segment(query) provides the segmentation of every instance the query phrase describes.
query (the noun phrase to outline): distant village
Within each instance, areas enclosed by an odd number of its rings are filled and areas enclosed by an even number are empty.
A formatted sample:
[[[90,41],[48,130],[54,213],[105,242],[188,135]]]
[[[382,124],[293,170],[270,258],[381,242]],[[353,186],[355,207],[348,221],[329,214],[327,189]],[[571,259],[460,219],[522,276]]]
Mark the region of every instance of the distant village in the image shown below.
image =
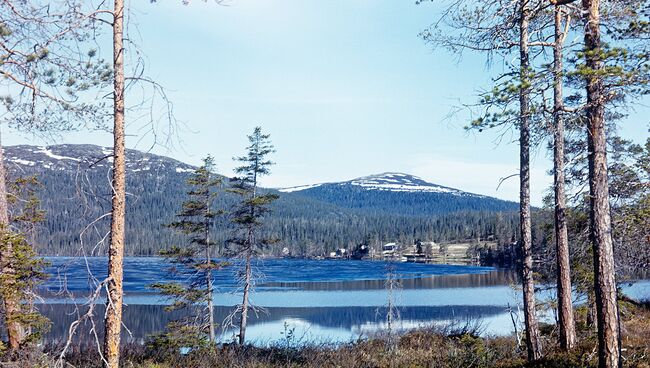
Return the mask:
[[[418,241],[414,244],[406,245],[395,242],[390,242],[379,245],[373,246],[366,244],[360,244],[353,248],[340,248],[327,254],[313,257],[315,259],[344,260],[379,260],[400,262],[446,264],[466,265],[475,264],[480,264],[480,257],[479,252],[472,251],[476,244],[468,241],[460,243],[437,243],[433,241]],[[480,242],[482,248],[491,248],[497,245],[492,238],[484,242]],[[284,248],[283,253],[286,258],[293,258],[290,253],[288,248]]]

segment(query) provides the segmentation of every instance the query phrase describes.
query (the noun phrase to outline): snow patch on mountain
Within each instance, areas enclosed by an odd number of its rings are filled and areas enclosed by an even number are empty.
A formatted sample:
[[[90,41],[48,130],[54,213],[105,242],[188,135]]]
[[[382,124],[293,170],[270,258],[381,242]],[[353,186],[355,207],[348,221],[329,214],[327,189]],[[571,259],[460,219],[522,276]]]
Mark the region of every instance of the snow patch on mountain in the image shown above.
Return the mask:
[[[16,158],[12,159],[9,160],[13,162],[15,162],[14,163],[27,166],[34,166],[36,163],[32,161],[25,160]]]
[[[82,161],[78,158],[63,156],[58,155],[54,153],[46,147],[39,147],[38,146],[39,150],[33,152],[36,153],[42,153],[49,157],[54,159],[57,160],[70,160],[80,162]]]
[[[456,189],[430,183],[417,176],[395,172],[386,172],[381,174],[366,176],[347,181],[335,183],[324,183],[298,186],[279,189],[282,192],[289,193],[303,191],[325,185],[352,186],[358,187],[366,190],[399,192],[426,193],[443,193],[455,195],[468,195],[480,197],[479,195],[472,194]]]
[[[280,192],[288,193],[300,191],[309,189],[317,187],[322,185],[324,184],[313,184],[309,185],[305,185],[279,189]]]
[[[419,177],[402,173],[387,172],[385,173],[358,178],[341,184],[348,184],[361,187],[367,190],[378,190],[398,192],[423,192],[444,193],[459,194],[464,192],[451,188],[429,183]]]
[[[112,168],[113,156],[112,148],[89,145],[62,144],[62,145],[41,146],[21,145],[5,147],[4,152],[7,161],[16,165],[21,168],[33,171],[44,170],[67,171],[88,170],[106,170]],[[170,172],[185,174],[194,171],[195,167],[167,157],[130,149],[126,150],[126,166],[128,172],[133,173],[147,174]]]
[[[399,184],[383,183],[371,182],[367,183],[361,182],[353,182],[350,184],[363,187],[364,189],[373,190],[382,190],[398,192],[426,192],[449,193],[457,193],[461,191],[435,186],[426,186],[406,184]]]

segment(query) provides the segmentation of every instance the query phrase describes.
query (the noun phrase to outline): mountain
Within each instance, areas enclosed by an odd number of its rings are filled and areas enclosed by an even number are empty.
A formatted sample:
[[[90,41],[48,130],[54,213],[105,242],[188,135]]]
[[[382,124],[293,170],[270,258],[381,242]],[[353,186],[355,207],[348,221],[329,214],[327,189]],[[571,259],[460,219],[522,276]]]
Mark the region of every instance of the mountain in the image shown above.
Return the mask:
[[[297,194],[346,208],[362,209],[373,212],[386,212],[404,215],[410,215],[423,216],[450,213],[461,211],[515,211],[518,207],[517,203],[497,199],[427,182],[417,176],[401,173],[388,172],[380,174],[362,177],[343,182],[316,184],[279,189],[280,192]]]
[[[81,144],[63,144],[45,147],[28,145],[20,145],[5,147],[4,155],[8,165],[8,169],[12,170],[11,164],[19,171],[30,172],[44,172],[45,170],[74,172],[74,171],[91,169],[98,170],[110,170],[112,159],[112,148]],[[146,172],[166,172],[173,171],[177,173],[183,173],[192,172],[195,167],[170,158],[142,152],[137,150],[127,149],[127,156],[126,161],[127,171],[131,173]]]
[[[280,240],[265,252],[277,254],[286,246],[296,255],[322,254],[336,248],[353,246],[363,242],[381,243],[391,241],[411,243],[416,239],[441,241],[485,236],[500,231],[510,234],[516,226],[515,204],[425,182],[417,177],[395,173],[387,173],[339,183],[328,183],[298,188],[266,189],[280,194],[280,199],[274,203],[272,212],[265,221],[264,233]],[[39,196],[48,215],[45,223],[39,228],[37,242],[42,254],[57,255],[102,254],[109,228],[111,149],[92,145],[56,145],[44,147],[22,145],[5,147],[4,155],[9,178],[36,175],[42,185]],[[127,150],[127,217],[126,230],[128,255],[155,255],[163,248],[183,243],[185,239],[163,226],[174,220],[187,191],[185,180],[195,167],[170,158],[134,150]],[[215,238],[223,243],[233,233],[228,218],[221,217],[216,225]],[[237,201],[233,194],[221,191],[214,206],[227,210]],[[224,188],[229,181],[223,176]],[[505,211],[497,217],[496,211]]]
[[[285,188],[280,189],[281,192],[297,192],[324,186],[355,186],[365,190],[376,190],[396,192],[414,192],[419,193],[423,192],[434,193],[451,193],[457,195],[469,195],[478,196],[478,195],[467,193],[460,190],[447,187],[427,182],[416,176],[402,173],[388,172],[381,174],[366,176],[343,182],[318,184]]]

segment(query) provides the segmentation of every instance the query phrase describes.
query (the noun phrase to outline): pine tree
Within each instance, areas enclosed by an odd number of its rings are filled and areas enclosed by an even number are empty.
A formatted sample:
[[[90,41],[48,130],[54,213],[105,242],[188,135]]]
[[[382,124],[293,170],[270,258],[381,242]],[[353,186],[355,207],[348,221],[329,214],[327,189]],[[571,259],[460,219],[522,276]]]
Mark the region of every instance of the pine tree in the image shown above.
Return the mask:
[[[422,33],[422,37],[427,41],[447,48],[459,54],[465,50],[481,51],[487,54],[490,62],[495,54],[503,56],[504,60],[514,57],[519,61],[518,68],[504,62],[507,71],[496,77],[494,87],[482,95],[478,104],[470,108],[479,111],[479,117],[473,120],[469,129],[481,130],[488,128],[497,128],[507,130],[514,128],[519,130],[520,229],[519,244],[521,259],[524,317],[526,328],[526,336],[525,340],[529,362],[542,358],[542,348],[536,312],[536,304],[533,265],[532,240],[532,224],[530,198],[530,150],[535,132],[540,126],[541,115],[538,113],[539,97],[538,85],[540,81],[539,74],[533,65],[534,57],[531,57],[531,48],[546,45],[545,38],[538,39],[543,33],[544,22],[537,18],[545,6],[540,0],[519,0],[515,2],[502,0],[492,0],[478,3],[460,1],[454,2],[444,13],[448,20],[440,20],[455,32],[451,34],[438,25]]]
[[[614,367],[622,365],[619,315],[617,298],[616,275],[612,229],[607,149],[607,116],[608,104],[614,105],[631,97],[648,92],[650,50],[644,37],[650,34],[644,7],[647,11],[648,1],[614,3],[614,9],[618,4],[624,11],[617,24],[624,26],[611,37],[623,47],[612,47],[602,38],[607,36],[607,32],[601,32],[601,17],[608,9],[603,9],[600,0],[581,0],[584,17],[584,51],[580,54],[583,63],[578,65],[578,75],[584,80],[586,93],[586,137],[588,153],[590,240],[593,246],[594,266],[594,282],[599,348],[599,367]],[[616,24],[616,19],[608,16],[604,21]],[[635,24],[646,24],[640,30]],[[639,13],[637,7],[642,8]]]
[[[272,239],[260,237],[260,230],[264,216],[270,211],[269,205],[279,197],[272,193],[259,193],[259,178],[270,173],[269,167],[274,163],[266,157],[275,151],[268,134],[263,134],[260,127],[256,127],[253,132],[248,138],[250,144],[246,149],[248,153],[244,156],[234,158],[243,165],[238,167],[234,170],[238,176],[232,179],[233,185],[231,191],[241,197],[240,201],[235,208],[232,214],[232,221],[237,228],[234,236],[227,241],[234,255],[244,259],[244,269],[241,274],[243,293],[242,303],[238,307],[237,312],[241,313],[238,340],[242,346],[245,342],[245,336],[248,318],[249,304],[249,295],[253,284],[252,265],[252,259],[261,248],[271,243]]]
[[[37,255],[34,242],[36,227],[45,220],[45,213],[40,208],[40,202],[37,196],[36,192],[40,185],[36,177],[20,177],[10,182],[10,196],[8,197],[10,226],[0,225],[0,251],[5,252],[10,248],[12,257],[8,259],[2,259],[0,265],[3,269],[12,271],[0,273],[0,295],[5,300],[15,300],[16,304],[13,313],[7,316],[7,323],[19,326],[21,331],[21,337],[19,341],[13,343],[21,347],[27,344],[37,342],[49,328],[51,322],[37,311],[34,302],[37,287],[48,279],[45,269],[48,263]],[[15,348],[10,341],[10,352],[14,354]]]
[[[526,328],[526,342],[529,361],[539,360],[542,356],[541,340],[536,313],[536,304],[533,267],[532,242],[532,233],[530,195],[530,134],[531,108],[530,104],[531,94],[531,84],[530,80],[531,71],[529,45],[529,28],[531,13],[529,0],[519,0],[519,9],[519,59],[520,63],[519,78],[521,83],[519,87],[519,127],[520,137],[519,141],[520,155],[520,245],[522,253],[522,273],[524,308],[524,316]]]
[[[563,83],[564,72],[563,68],[564,46],[570,24],[570,16],[566,16],[566,25],[563,26],[564,10],[562,4],[555,4],[554,9],[554,28],[553,87],[554,93],[553,124],[554,200],[554,225],[556,249],[557,282],[559,332],[559,339],[561,348],[568,350],[572,349],[576,343],[576,338],[575,324],[572,301],[572,292],[570,266],[569,243],[566,216],[565,171],[565,131]]]
[[[80,98],[89,88],[103,85],[109,78],[110,72],[103,60],[99,60],[95,50],[84,50],[83,45],[88,40],[91,30],[90,18],[79,13],[80,3],[75,0],[48,4],[32,1],[9,0],[0,2],[0,76],[0,86],[4,92],[0,99],[0,124],[31,133],[65,131],[85,125],[101,125],[104,116],[101,102],[87,103],[85,98]],[[20,301],[10,299],[12,294],[7,294],[3,302],[4,315],[10,350],[16,350],[24,340],[25,330],[13,315],[19,313]],[[0,142],[0,226],[9,227],[6,174],[2,145]],[[0,253],[0,262],[5,267],[0,271],[4,274],[11,274],[16,271],[11,269],[13,254],[12,242],[7,242]]]
[[[168,325],[168,333],[159,338],[174,346],[201,346],[206,340],[213,344],[216,339],[213,301],[214,295],[213,272],[228,265],[227,263],[214,261],[216,243],[212,234],[215,224],[215,217],[221,213],[213,210],[217,189],[221,184],[221,179],[214,174],[214,159],[210,155],[203,160],[203,164],[185,181],[190,188],[187,193],[188,199],[182,204],[182,208],[178,216],[179,220],[171,223],[168,227],[188,237],[188,244],[182,247],[177,246],[161,251],[161,255],[176,265],[169,270],[181,280],[173,283],[156,283],[151,286],[174,301],[168,310],[174,310],[191,308],[204,309],[204,313],[197,313],[183,321],[175,321]]]

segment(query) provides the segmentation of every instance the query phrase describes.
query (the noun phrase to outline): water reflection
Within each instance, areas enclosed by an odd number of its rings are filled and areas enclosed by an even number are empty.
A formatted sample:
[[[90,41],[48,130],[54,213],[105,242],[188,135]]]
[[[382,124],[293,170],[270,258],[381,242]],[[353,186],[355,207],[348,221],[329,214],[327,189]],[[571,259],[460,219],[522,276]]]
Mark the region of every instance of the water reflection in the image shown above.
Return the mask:
[[[267,312],[251,318],[246,336],[260,344],[281,339],[286,328],[294,329],[294,336],[305,341],[345,342],[376,333],[386,327],[384,321],[387,293],[385,289],[386,263],[361,261],[269,260],[259,261],[257,267],[267,276],[259,281],[251,298],[252,304],[265,308]],[[402,286],[392,302],[400,308],[400,318],[393,327],[398,330],[434,324],[480,320],[483,324],[485,334],[499,335],[511,334],[513,327],[508,305],[515,307],[521,301],[517,272],[482,267],[435,265],[400,263],[395,265]],[[150,334],[163,331],[168,322],[183,317],[183,312],[165,312],[164,304],[169,303],[146,286],[154,281],[173,280],[162,260],[153,258],[127,258],[125,262],[125,296],[124,321],[131,334],[124,332],[124,339],[141,342]],[[52,272],[60,277],[53,277],[47,285],[49,290],[40,308],[53,323],[51,332],[46,336],[47,341],[65,339],[70,323],[78,317],[72,303],[85,304],[92,282],[88,270],[100,279],[105,272],[106,258],[91,258],[86,266],[84,260],[68,258],[54,258]],[[214,298],[216,321],[223,321],[241,299],[233,281],[232,271],[218,273],[215,282],[218,291]],[[642,299],[650,297],[650,282],[644,281],[624,287],[624,292],[633,298]],[[91,325],[87,322],[77,334],[75,339],[92,343]],[[97,333],[103,333],[101,318],[104,312],[103,305],[98,304],[95,310]],[[66,280],[65,286],[77,297],[71,298],[56,294],[60,280]],[[230,340],[236,331],[232,329],[221,332],[223,340]],[[550,289],[538,294],[539,301],[553,296]],[[522,321],[521,315],[515,315],[515,320]]]
[[[386,312],[383,307],[311,307],[307,308],[271,307],[251,318],[247,336],[254,340],[263,341],[281,339],[285,321],[289,328],[299,328],[301,338],[309,335],[311,340],[345,341],[375,332],[383,328]],[[396,325],[405,328],[455,320],[464,321],[474,321],[495,317],[505,313],[503,306],[473,306],[460,305],[439,307],[399,307],[400,318]],[[163,331],[168,322],[183,317],[186,313],[177,311],[171,312],[164,311],[164,305],[130,305],[124,307],[124,323],[130,332],[123,330],[123,338],[128,341],[143,342],[146,337],[154,333]],[[49,342],[67,339],[68,327],[85,309],[76,311],[73,305],[47,304],[40,307],[41,312],[53,322],[52,329],[44,338]],[[86,341],[92,337],[90,330],[92,326],[89,321],[80,326],[75,339]],[[215,312],[216,321],[223,321],[233,309],[228,307],[216,307]],[[94,320],[100,339],[103,333],[103,322],[100,317]],[[96,305],[95,316],[104,316],[104,305]],[[222,335],[222,339],[227,340],[233,335],[233,330],[227,330]]]
[[[277,259],[259,259],[254,262],[259,287],[297,287],[312,288],[311,283],[322,283],[322,286],[335,288],[345,282],[344,288],[371,289],[382,289],[389,263],[383,261]],[[498,272],[494,275],[494,268],[489,267],[404,263],[390,263],[395,269],[397,277],[404,280],[404,288],[434,287],[436,282],[449,283],[455,282],[468,285],[472,282],[468,275],[479,276],[474,281],[491,280],[495,281],[503,276]],[[52,276],[44,287],[53,293],[62,289],[74,292],[81,291],[86,292],[93,289],[97,281],[106,278],[107,261],[106,257],[83,258],[61,257],[47,258],[51,265],[46,272]],[[160,258],[129,257],[124,260],[124,287],[126,292],[133,293],[152,292],[148,285],[154,282],[166,282],[177,281],[169,271],[170,264]],[[239,269],[236,264],[214,274],[214,285],[225,291],[235,290],[236,271]],[[430,276],[454,276],[462,276],[458,278],[451,277],[447,280],[420,282],[425,279],[430,280]],[[312,286],[314,291],[318,286]]]
[[[464,274],[426,276],[419,278],[400,279],[401,289],[425,289],[448,288],[471,288],[519,284],[518,273],[513,270],[505,269],[497,269],[486,273]],[[385,280],[380,279],[376,280],[355,280],[343,282],[266,282],[260,286],[270,288],[293,289],[320,291],[363,290],[376,290],[385,289]]]

